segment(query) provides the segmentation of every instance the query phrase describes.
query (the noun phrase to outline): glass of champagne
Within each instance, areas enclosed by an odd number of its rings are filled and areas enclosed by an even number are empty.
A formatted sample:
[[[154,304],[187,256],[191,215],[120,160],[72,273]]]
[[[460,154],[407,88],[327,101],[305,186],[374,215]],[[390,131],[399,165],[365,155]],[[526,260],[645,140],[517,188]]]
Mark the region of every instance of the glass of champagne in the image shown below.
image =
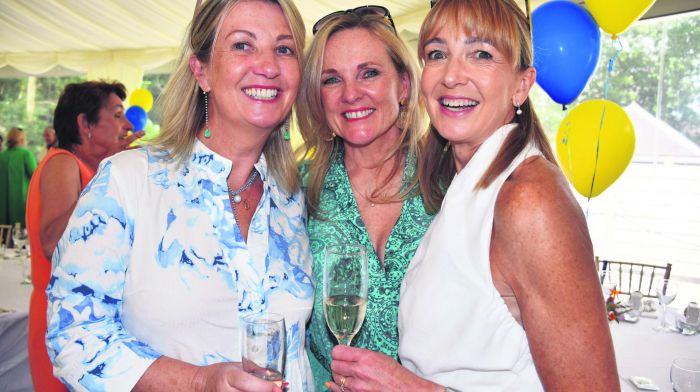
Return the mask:
[[[678,292],[676,284],[668,279],[661,278],[656,283],[656,291],[659,302],[661,306],[660,323],[654,330],[668,332],[673,330],[673,327],[666,321],[667,305],[671,303],[676,297]]]
[[[274,382],[277,386],[282,387],[286,355],[286,329],[284,316],[274,313],[250,314],[243,318],[242,357],[242,366],[245,371],[261,379]]]
[[[337,339],[339,344],[350,345],[353,338],[360,328],[365,318],[368,292],[368,263],[366,250],[364,246],[357,244],[337,244],[326,248],[323,276],[323,287],[324,313],[328,327]]]

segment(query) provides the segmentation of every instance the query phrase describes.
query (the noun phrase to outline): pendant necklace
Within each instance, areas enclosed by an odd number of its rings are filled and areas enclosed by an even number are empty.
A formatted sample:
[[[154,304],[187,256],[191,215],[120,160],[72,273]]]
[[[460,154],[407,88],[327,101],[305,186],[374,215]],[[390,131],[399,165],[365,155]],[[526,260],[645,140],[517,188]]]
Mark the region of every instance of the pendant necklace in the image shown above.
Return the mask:
[[[229,189],[229,193],[230,193],[233,204],[235,211],[235,205],[243,201],[243,206],[247,211],[249,208],[249,204],[247,203],[247,199],[242,199],[239,193],[241,193],[250,187],[255,180],[257,178],[258,174],[257,170],[253,169],[251,175],[243,186],[237,190],[233,190]]]

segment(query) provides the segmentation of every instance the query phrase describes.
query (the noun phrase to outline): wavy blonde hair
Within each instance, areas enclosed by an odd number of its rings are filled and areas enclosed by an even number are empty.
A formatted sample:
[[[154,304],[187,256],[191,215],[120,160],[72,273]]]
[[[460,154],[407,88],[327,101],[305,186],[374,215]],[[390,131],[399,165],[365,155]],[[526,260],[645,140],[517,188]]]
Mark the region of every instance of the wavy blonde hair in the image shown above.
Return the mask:
[[[469,35],[474,35],[492,44],[506,55],[514,71],[524,71],[533,65],[533,52],[531,36],[527,20],[521,9],[511,0],[440,0],[430,11],[422,24],[419,36],[418,53],[420,60],[425,61],[423,49],[429,39],[433,38],[438,30],[445,28],[464,31]],[[552,162],[556,161],[529,97],[521,105],[522,114],[515,116],[512,121],[518,124],[518,130],[510,133],[494,160],[476,185],[477,190],[485,188],[508,167],[515,157],[530,143],[534,143],[546,159]],[[420,165],[420,183],[425,205],[429,212],[436,212],[440,207],[446,191],[456,173],[450,142],[443,138],[431,124],[424,158]]]
[[[310,159],[307,186],[307,205],[310,213],[318,217],[322,213],[319,206],[321,189],[328,169],[341,148],[342,140],[334,137],[325,117],[325,113],[321,98],[321,78],[325,48],[330,37],[343,30],[364,29],[380,40],[386,49],[393,64],[400,77],[406,76],[410,83],[409,92],[405,105],[405,123],[398,141],[387,153],[382,162],[394,159],[394,164],[389,174],[369,196],[374,199],[378,197],[379,193],[399,171],[402,163],[399,158],[404,151],[408,154],[410,160],[419,161],[422,154],[422,140],[425,133],[425,113],[419,97],[419,85],[418,64],[406,46],[387,22],[385,18],[378,15],[360,15],[350,12],[329,21],[316,33],[305,57],[301,86],[297,102],[298,121],[301,134],[305,142],[306,153],[305,158]],[[402,199],[419,193],[418,174],[414,173],[407,186],[400,190],[400,194],[390,195],[389,198],[398,197]]]
[[[303,53],[305,41],[305,27],[301,16],[291,0],[207,0],[197,10],[188,28],[188,32],[180,52],[177,68],[168,81],[158,103],[163,109],[163,121],[161,125],[161,133],[150,143],[166,155],[180,164],[184,163],[192,153],[197,133],[205,124],[204,96],[189,66],[189,58],[193,53],[203,64],[211,61],[213,49],[224,19],[237,3],[244,1],[263,1],[279,5],[289,25],[296,47],[296,56],[300,65],[303,61]],[[272,175],[282,188],[289,192],[293,192],[299,190],[299,176],[292,149],[279,130],[271,133],[263,149]]]

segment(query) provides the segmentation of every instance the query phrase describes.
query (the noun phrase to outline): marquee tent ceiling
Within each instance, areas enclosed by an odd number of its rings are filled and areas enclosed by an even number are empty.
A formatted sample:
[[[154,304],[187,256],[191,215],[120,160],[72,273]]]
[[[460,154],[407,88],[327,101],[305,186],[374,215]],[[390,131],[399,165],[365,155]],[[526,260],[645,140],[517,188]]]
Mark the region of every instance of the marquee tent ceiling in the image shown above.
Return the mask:
[[[7,77],[31,74],[40,75],[85,73],[87,69],[117,63],[151,72],[165,66],[175,58],[186,27],[193,13],[196,0],[0,0],[0,77]],[[415,41],[420,24],[428,10],[429,0],[376,0],[371,3],[388,6],[402,37],[409,42]],[[318,18],[337,9],[350,8],[365,4],[367,0],[296,0],[308,30]],[[698,0],[658,0],[646,16],[668,15],[700,9]],[[531,0],[533,9],[545,0]]]

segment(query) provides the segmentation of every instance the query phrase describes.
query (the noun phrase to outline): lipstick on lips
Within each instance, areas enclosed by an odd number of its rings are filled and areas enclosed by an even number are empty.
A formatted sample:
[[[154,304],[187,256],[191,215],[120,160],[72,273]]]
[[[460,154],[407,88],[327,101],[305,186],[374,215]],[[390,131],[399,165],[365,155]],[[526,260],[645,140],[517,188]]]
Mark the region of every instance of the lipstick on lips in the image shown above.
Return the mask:
[[[272,86],[256,85],[251,86],[243,87],[242,92],[250,98],[256,101],[263,102],[273,102],[277,100],[281,95],[282,90],[280,88]]]
[[[352,122],[353,121],[359,121],[365,119],[371,115],[377,109],[366,107],[362,108],[359,108],[346,111],[342,113],[343,117],[348,121]]]

